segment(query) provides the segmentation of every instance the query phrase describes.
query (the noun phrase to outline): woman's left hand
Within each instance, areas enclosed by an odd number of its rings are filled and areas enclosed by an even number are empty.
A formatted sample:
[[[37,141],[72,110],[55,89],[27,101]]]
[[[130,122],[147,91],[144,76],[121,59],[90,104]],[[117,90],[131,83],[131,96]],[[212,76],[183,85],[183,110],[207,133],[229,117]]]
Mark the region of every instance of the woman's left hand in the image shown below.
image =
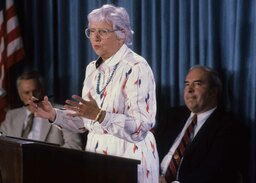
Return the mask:
[[[71,113],[67,115],[74,116],[78,116],[87,118],[92,120],[96,120],[95,119],[100,111],[101,110],[98,106],[96,102],[92,97],[93,96],[89,95],[89,100],[87,101],[82,98],[81,97],[76,95],[72,95],[72,98],[76,100],[68,100],[64,101],[67,103],[63,106],[67,109],[74,111],[76,113]]]

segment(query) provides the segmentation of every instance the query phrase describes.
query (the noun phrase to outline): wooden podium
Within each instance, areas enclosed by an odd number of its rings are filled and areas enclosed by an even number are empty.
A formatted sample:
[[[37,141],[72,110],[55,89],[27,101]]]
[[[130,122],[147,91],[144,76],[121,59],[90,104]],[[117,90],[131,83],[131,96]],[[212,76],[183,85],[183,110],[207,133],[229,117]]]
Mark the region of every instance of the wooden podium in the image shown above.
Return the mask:
[[[0,183],[81,183],[133,183],[137,182],[137,166],[140,162],[136,160],[129,159],[112,156],[108,156],[94,153],[64,148],[50,144],[17,138],[0,136]]]

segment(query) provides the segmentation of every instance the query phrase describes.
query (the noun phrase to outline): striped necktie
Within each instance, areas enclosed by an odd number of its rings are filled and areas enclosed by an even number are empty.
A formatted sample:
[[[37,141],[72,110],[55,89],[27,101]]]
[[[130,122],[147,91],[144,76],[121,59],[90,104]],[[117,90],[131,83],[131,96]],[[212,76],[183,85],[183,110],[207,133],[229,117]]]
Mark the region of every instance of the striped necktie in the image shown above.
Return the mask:
[[[190,124],[187,128],[182,138],[180,143],[176,149],[173,155],[166,172],[165,177],[165,178],[168,183],[173,181],[176,180],[177,176],[177,172],[178,170],[182,159],[186,148],[192,140],[194,136],[194,128],[197,122],[197,115],[194,115]]]
[[[22,137],[27,138],[31,130],[33,125],[33,121],[34,115],[32,112],[31,115],[30,113],[27,119],[27,123],[25,127],[22,132]]]

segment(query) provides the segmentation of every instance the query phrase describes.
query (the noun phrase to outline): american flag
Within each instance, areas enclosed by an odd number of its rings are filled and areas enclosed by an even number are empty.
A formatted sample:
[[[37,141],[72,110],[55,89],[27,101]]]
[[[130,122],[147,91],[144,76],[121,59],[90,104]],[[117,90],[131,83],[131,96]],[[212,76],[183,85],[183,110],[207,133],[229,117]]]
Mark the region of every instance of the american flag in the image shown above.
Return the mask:
[[[21,37],[20,30],[18,24],[18,20],[16,14],[16,12],[13,0],[0,0],[0,88],[2,92],[6,90],[7,92],[8,90],[8,72],[11,66],[22,59],[24,56],[24,51]],[[4,109],[8,106],[7,97],[3,97],[0,97],[0,123],[3,119],[4,115]]]

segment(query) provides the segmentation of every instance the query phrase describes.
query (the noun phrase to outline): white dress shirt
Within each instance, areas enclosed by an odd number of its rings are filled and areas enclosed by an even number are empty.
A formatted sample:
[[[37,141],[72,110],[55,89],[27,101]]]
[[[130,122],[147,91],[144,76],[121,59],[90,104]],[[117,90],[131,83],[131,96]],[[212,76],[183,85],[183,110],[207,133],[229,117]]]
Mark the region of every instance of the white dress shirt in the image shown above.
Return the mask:
[[[42,122],[43,124],[42,118],[36,117],[34,117],[33,120],[33,125],[31,130],[30,133],[29,133],[27,138],[29,139],[36,140],[40,140],[41,131],[42,127]],[[26,110],[27,115],[26,116],[24,124],[24,128],[26,127],[28,119],[28,116],[32,113],[28,110]]]
[[[173,155],[175,151],[180,143],[181,140],[184,135],[185,131],[192,121],[192,119],[195,114],[191,112],[191,113],[180,134],[178,135],[170,149],[168,153],[166,154],[161,163],[161,174],[164,175],[165,175],[166,172]],[[208,118],[213,112],[216,108],[216,107],[214,108],[209,110],[203,113],[197,115],[197,124],[194,129],[194,138],[198,132]],[[172,183],[176,183],[179,181],[175,181]],[[182,164],[182,159],[181,162]],[[176,173],[178,174],[178,172]],[[178,177],[178,175],[176,176]]]

